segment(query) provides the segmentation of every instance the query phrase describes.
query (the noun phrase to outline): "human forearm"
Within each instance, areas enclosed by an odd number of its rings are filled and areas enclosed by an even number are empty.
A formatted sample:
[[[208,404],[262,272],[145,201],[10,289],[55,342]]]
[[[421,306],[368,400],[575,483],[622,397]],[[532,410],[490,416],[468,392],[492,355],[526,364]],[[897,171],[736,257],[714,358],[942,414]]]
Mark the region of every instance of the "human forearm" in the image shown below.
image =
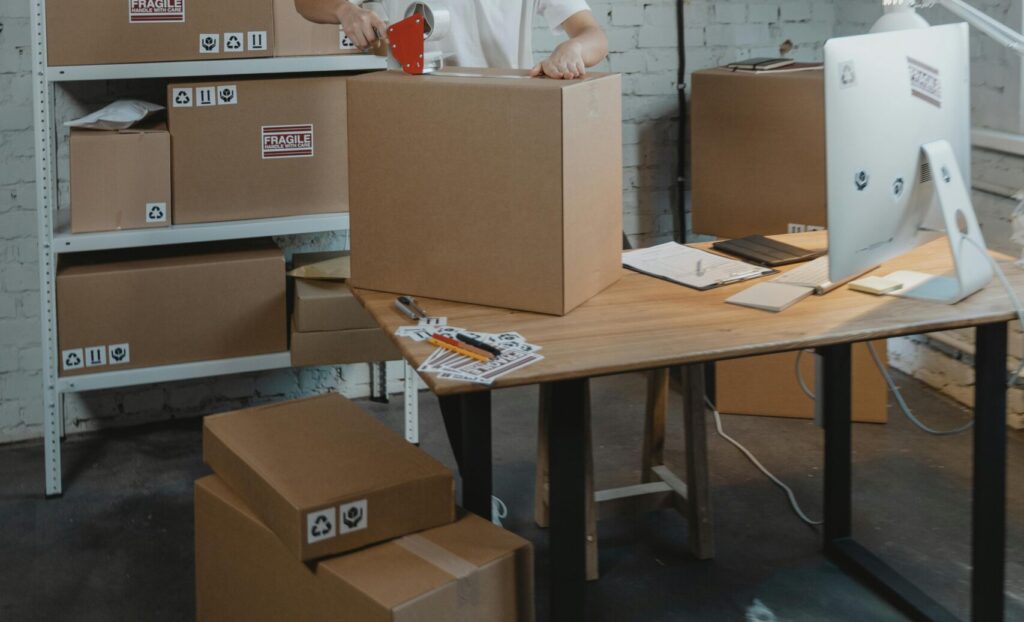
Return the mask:
[[[608,38],[599,26],[591,26],[585,28],[567,41],[560,45],[575,44],[579,46],[579,51],[584,63],[588,67],[592,67],[604,60],[608,53]]]
[[[349,0],[295,0],[295,4],[296,10],[308,20],[316,23],[333,24],[339,24],[341,20],[339,16],[343,5],[349,4]]]

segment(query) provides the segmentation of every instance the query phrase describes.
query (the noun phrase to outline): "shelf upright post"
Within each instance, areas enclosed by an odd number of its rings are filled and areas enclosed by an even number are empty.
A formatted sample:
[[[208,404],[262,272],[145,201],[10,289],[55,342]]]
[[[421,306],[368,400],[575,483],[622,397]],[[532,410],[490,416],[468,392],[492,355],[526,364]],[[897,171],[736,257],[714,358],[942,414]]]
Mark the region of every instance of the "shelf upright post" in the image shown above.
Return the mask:
[[[47,77],[47,62],[45,22],[45,0],[31,0],[32,95],[36,156],[36,172],[35,176],[38,249],[42,368],[42,393],[44,442],[45,495],[58,497],[62,492],[61,450],[62,404],[57,388],[57,345],[55,284],[56,268],[53,247],[53,223],[56,186],[54,180],[56,164],[52,109],[52,86]]]

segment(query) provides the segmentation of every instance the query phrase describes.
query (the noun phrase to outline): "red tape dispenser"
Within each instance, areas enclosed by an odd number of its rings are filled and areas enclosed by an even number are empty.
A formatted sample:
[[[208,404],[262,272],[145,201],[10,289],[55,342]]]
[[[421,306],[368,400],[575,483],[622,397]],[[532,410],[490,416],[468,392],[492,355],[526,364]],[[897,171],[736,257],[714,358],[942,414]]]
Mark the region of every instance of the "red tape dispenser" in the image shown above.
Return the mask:
[[[414,2],[406,9],[406,17],[388,28],[388,38],[391,54],[400,65],[403,71],[410,74],[420,75],[434,72],[443,68],[443,55],[440,51],[432,52],[425,51],[425,43],[429,40],[438,40],[446,36],[450,27],[450,13],[443,3],[436,1],[429,4],[425,2]]]

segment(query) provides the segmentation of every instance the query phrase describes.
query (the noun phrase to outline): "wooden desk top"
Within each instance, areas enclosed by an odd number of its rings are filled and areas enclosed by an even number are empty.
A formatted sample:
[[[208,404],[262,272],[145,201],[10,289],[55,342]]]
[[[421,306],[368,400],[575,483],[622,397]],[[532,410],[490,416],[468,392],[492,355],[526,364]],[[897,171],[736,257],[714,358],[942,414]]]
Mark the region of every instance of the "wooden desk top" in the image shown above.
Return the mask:
[[[702,292],[623,269],[623,278],[566,316],[561,317],[422,298],[417,299],[428,314],[448,317],[448,324],[483,332],[519,331],[529,342],[542,346],[545,360],[498,379],[490,389],[717,360],[965,327],[1016,318],[1013,306],[998,280],[956,306],[854,292],[843,286],[823,296],[811,296],[778,314],[727,304],[723,300],[758,281],[748,281]],[[366,308],[395,341],[408,361],[418,367],[435,347],[392,335],[397,327],[412,323],[394,308],[395,294],[363,290],[354,290]],[[878,268],[873,274],[886,274],[899,269],[913,269],[938,274],[950,272],[952,264],[945,238],[930,243]],[[424,373],[424,380],[438,396],[489,389],[485,385],[447,380]],[[774,236],[804,248],[824,248],[827,242],[823,232]],[[1024,295],[1024,270],[1008,265],[1009,257],[998,256],[1013,287]]]

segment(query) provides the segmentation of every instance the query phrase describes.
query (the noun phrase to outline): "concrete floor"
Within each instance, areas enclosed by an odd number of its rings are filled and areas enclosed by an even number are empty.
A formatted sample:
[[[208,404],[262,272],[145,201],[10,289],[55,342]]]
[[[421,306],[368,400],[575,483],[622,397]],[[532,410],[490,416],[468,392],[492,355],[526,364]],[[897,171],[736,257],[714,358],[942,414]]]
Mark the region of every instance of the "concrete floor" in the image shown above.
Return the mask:
[[[42,499],[42,449],[38,443],[0,448],[0,620],[155,621],[193,618],[192,481],[209,471],[201,463],[200,420],[194,419],[72,438],[64,446],[66,495],[49,501]],[[795,519],[782,494],[730,446],[712,433],[710,445],[717,555],[713,561],[697,562],[686,554],[684,521],[670,510],[600,524],[601,580],[588,591],[590,618],[596,620],[751,620],[824,621],[903,620],[901,615],[821,557],[818,532]],[[857,425],[855,433],[855,536],[961,616],[967,615],[969,568],[970,435],[938,439],[919,432],[892,411],[889,425]],[[536,548],[539,620],[546,620],[547,535],[532,523],[536,389],[509,389],[495,395],[494,426],[495,491],[510,507],[506,527],[532,540]],[[726,416],[725,427],[793,487],[809,515],[821,516],[822,433],[804,420]],[[637,482],[644,378],[632,374],[594,382],[596,477],[600,488]],[[1024,435],[1011,433],[1009,475],[1007,619],[1024,621]],[[969,417],[966,411],[906,377],[899,378],[912,405],[936,427],[953,427]],[[422,447],[451,466],[453,462],[434,397],[421,394]],[[670,418],[668,463],[682,466],[680,421]],[[363,404],[398,430],[401,426],[401,399],[389,405]],[[679,396],[673,392],[672,413],[680,412]]]

